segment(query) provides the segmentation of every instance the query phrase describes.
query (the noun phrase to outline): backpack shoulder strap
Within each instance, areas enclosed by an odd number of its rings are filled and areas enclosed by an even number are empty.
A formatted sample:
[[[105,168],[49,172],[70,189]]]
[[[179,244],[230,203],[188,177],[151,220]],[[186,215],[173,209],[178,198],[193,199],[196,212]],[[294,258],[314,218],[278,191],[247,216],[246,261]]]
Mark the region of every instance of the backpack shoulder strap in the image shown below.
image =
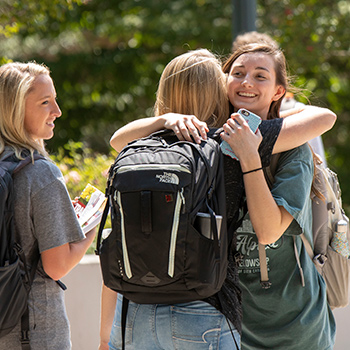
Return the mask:
[[[17,165],[14,170],[14,174],[18,172],[33,161],[35,161],[41,159],[46,159],[45,157],[37,153],[34,153],[33,158],[33,160],[31,156],[28,156],[23,159],[24,160],[19,160]]]
[[[268,278],[268,274],[266,260],[265,246],[259,243],[259,259],[260,263],[261,283],[264,288],[269,288],[271,284]],[[264,168],[264,174],[268,185],[271,190],[274,182],[274,177],[276,173],[277,168],[277,164],[281,153],[272,155],[271,160],[270,166]],[[293,236],[293,242],[295,255],[297,263],[299,268],[301,279],[302,286],[305,286],[304,276],[299,257],[297,250],[296,242],[296,238],[297,237]],[[311,244],[303,233],[300,236],[307,252],[312,261],[314,257],[313,250]],[[269,285],[266,287],[264,285]]]
[[[303,270],[301,265],[299,256],[296,243],[296,236],[293,236],[293,241],[294,251],[296,259],[300,274],[301,281],[302,287],[305,287],[305,283]],[[306,240],[305,236],[302,234],[303,235],[305,240]]]
[[[266,246],[260,243],[258,245],[259,258],[260,266],[260,283],[263,289],[266,289],[270,288],[271,284],[271,283],[269,280],[267,267],[266,258],[266,249],[265,251]]]
[[[303,232],[300,236],[307,252],[311,259],[312,261],[314,257],[314,253],[311,245],[310,242],[309,242]]]
[[[12,176],[17,173],[27,165],[34,160],[41,159],[45,159],[45,157],[37,153],[34,153],[33,160],[31,156],[26,156],[24,159],[20,160],[13,154],[3,160],[4,163],[8,163],[6,167]],[[23,263],[24,272],[25,280],[25,286],[28,293],[33,282],[38,263],[40,259],[40,254],[36,257],[32,265],[30,273],[28,269],[25,256],[23,249],[15,242],[15,249],[20,259]],[[21,318],[21,338],[20,336],[21,348],[23,350],[31,350],[29,334],[30,327],[29,322],[29,306],[27,305],[24,313]]]
[[[273,154],[271,157],[270,165],[268,167],[264,167],[263,169],[265,177],[265,178],[270,189],[271,189],[275,181],[275,179],[274,178],[276,173],[278,161],[280,157],[280,153],[276,153],[278,154]]]
[[[259,242],[258,247],[260,267],[260,281],[262,288],[266,289],[270,288],[271,284],[269,280],[268,273],[266,258],[266,249],[265,251],[266,246],[260,243]],[[279,153],[278,153],[271,156],[271,161],[269,166],[263,168],[264,173],[266,181],[270,189],[272,188],[274,181],[274,177],[277,169],[277,165],[280,155]]]

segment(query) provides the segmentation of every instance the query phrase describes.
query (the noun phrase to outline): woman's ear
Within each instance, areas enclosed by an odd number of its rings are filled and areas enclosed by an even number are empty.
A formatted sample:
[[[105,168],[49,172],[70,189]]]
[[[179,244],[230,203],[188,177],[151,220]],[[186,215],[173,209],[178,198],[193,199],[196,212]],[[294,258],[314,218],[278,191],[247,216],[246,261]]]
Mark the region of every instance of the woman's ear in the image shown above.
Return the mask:
[[[283,96],[285,92],[285,88],[281,85],[278,85],[277,88],[276,92],[272,99],[273,101],[277,101]]]

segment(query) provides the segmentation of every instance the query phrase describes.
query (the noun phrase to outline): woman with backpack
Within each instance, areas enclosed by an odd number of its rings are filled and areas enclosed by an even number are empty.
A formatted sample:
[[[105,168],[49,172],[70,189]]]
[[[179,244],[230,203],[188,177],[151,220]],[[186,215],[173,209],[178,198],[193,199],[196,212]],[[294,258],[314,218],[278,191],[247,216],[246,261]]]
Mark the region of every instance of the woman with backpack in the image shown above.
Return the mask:
[[[219,349],[232,349],[236,346],[230,334],[230,327],[235,335],[235,342],[239,344],[239,334],[241,330],[241,305],[238,277],[238,272],[233,249],[229,258],[228,274],[221,291],[222,296],[219,301],[217,294],[204,301],[199,301],[194,305],[138,305],[133,303],[133,312],[128,313],[126,332],[126,349],[143,349],[166,348],[207,349],[209,345]],[[221,88],[219,94],[226,94],[226,77],[222,74],[220,64],[216,57],[206,50],[197,50],[180,56],[171,61],[164,71],[158,89],[156,107],[156,117],[143,119],[132,122],[116,132],[111,140],[112,146],[119,151],[128,142],[136,138],[142,137],[163,128],[173,129],[180,139],[191,139],[190,134],[200,143],[199,133],[205,139],[207,126],[193,116],[197,115],[210,126],[222,126],[227,119],[228,112],[224,110],[216,91],[218,84]],[[262,122],[260,130],[264,137],[262,143],[260,133],[253,134],[244,119],[238,114],[231,116],[241,124],[237,131],[244,143],[245,154],[239,153],[243,160],[257,154],[257,149],[260,143],[260,156],[264,167],[268,165],[272,150],[279,152],[299,145],[330,128],[335,120],[334,114],[327,110],[309,107],[296,116],[286,118],[282,124],[282,119]],[[243,198],[243,179],[240,164],[225,156],[225,180],[227,193],[228,225],[237,222]],[[100,349],[106,349],[113,318],[112,313],[115,303],[116,294],[104,287],[103,291],[101,323],[101,338]],[[121,349],[120,323],[121,304],[118,300],[109,346],[113,349]],[[183,328],[181,335],[176,330],[176,319],[171,316],[174,309],[184,314],[196,312],[202,314],[203,322],[196,322],[190,316],[182,318]],[[148,318],[149,322],[143,322],[142,333],[138,321],[150,307],[156,312],[162,309],[166,310],[160,320],[156,315]],[[209,340],[205,335],[214,332],[210,323],[214,318],[210,314],[216,310],[220,311],[216,316],[223,318],[217,325],[216,336]],[[222,138],[230,142],[232,132],[229,128],[231,121],[223,129],[229,131],[227,137],[222,133]],[[167,329],[167,336],[161,337],[158,328],[151,325],[160,325]],[[275,90],[271,89],[268,98],[272,98],[271,91],[283,97],[283,89]],[[192,116],[170,115],[162,115],[168,112],[192,114]],[[195,322],[201,327],[191,333],[191,325]],[[304,132],[295,133],[301,123]],[[228,343],[219,343],[224,338]]]
[[[238,137],[240,127],[231,121],[224,126],[225,134],[222,138],[229,142],[241,161],[249,215],[237,231],[237,251],[240,257],[238,268],[242,295],[243,317],[242,350],[269,349],[295,350],[302,348],[316,350],[333,350],[335,338],[335,321],[327,300],[325,281],[317,271],[305,248],[299,235],[303,232],[308,241],[312,243],[312,222],[310,190],[319,197],[314,185],[314,164],[312,151],[307,144],[280,154],[271,190],[265,180],[261,161],[257,154],[247,157],[245,139]],[[238,48],[225,63],[223,69],[228,76],[227,84],[230,101],[237,108],[246,108],[257,114],[264,120],[279,118],[281,97],[275,98],[273,92],[276,85],[287,91],[287,79],[284,56],[281,51],[268,45],[253,44]],[[263,264],[267,267],[269,280],[260,286],[260,268]],[[259,250],[264,250],[266,263],[256,264],[259,259]]]
[[[44,146],[44,141],[53,138],[56,119],[62,115],[56,100],[56,91],[47,66],[34,63],[23,63],[15,62],[3,65],[0,69],[0,162],[12,155],[21,160],[28,155],[32,158],[31,162],[14,175],[13,189],[15,241],[23,249],[28,268],[37,265],[31,289],[28,295],[29,317],[29,340],[27,331],[21,334],[21,319],[11,332],[0,338],[0,350],[20,350],[29,343],[32,350],[46,349],[71,350],[69,323],[65,309],[62,285],[56,282],[70,271],[79,262],[94,239],[95,230],[88,232],[85,237],[79,224],[62,175],[57,166],[52,163]]]

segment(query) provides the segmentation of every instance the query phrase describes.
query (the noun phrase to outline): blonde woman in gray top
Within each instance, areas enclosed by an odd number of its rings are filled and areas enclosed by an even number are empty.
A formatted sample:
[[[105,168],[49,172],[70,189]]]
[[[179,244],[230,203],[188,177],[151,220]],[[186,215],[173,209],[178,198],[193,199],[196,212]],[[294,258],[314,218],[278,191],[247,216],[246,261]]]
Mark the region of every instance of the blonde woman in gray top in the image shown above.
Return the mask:
[[[60,170],[49,159],[43,141],[53,138],[54,132],[55,120],[61,116],[61,111],[56,101],[56,92],[47,67],[34,63],[7,63],[0,68],[0,161],[13,153],[19,158],[23,158],[23,152],[33,155],[35,151],[45,157],[25,166],[14,178],[14,217],[16,240],[23,248],[29,267],[40,253],[40,258],[29,298],[30,345],[32,350],[67,350],[71,348],[69,326],[64,304],[63,291],[55,281],[66,275],[81,259],[95,237],[95,231],[91,231],[84,236],[77,219]],[[20,335],[21,326],[20,322],[11,332],[0,339],[0,350],[21,350]]]

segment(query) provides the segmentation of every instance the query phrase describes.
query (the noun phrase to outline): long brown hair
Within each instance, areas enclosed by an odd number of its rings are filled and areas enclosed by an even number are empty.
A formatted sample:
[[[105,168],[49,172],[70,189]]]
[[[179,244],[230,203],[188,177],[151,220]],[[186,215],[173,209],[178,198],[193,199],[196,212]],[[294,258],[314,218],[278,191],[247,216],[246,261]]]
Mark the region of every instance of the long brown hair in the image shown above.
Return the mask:
[[[224,63],[223,68],[224,73],[229,74],[233,63],[243,54],[260,52],[269,55],[273,58],[275,66],[276,80],[276,85],[280,85],[284,87],[285,91],[290,87],[290,79],[287,72],[287,66],[284,54],[280,49],[275,46],[260,42],[261,43],[256,43],[244,45],[237,48],[229,57]],[[267,119],[271,119],[278,118],[281,105],[283,99],[285,95],[285,92],[279,100],[272,102],[270,106],[268,114]]]
[[[237,48],[225,62],[223,68],[224,73],[229,74],[233,63],[235,62],[237,58],[244,54],[251,53],[261,52],[271,56],[273,58],[275,66],[276,80],[275,84],[283,86],[286,91],[292,89],[290,82],[291,80],[287,71],[287,65],[285,57],[283,53],[279,48],[272,44],[260,42],[258,43],[247,44]],[[271,103],[268,114],[267,119],[274,119],[280,117],[280,110],[281,104],[286,92],[285,92],[280,99]],[[325,198],[317,188],[316,183],[316,163],[318,159],[309,144],[309,147],[313,155],[314,170],[314,174],[311,189],[311,191],[314,195],[323,200]]]

